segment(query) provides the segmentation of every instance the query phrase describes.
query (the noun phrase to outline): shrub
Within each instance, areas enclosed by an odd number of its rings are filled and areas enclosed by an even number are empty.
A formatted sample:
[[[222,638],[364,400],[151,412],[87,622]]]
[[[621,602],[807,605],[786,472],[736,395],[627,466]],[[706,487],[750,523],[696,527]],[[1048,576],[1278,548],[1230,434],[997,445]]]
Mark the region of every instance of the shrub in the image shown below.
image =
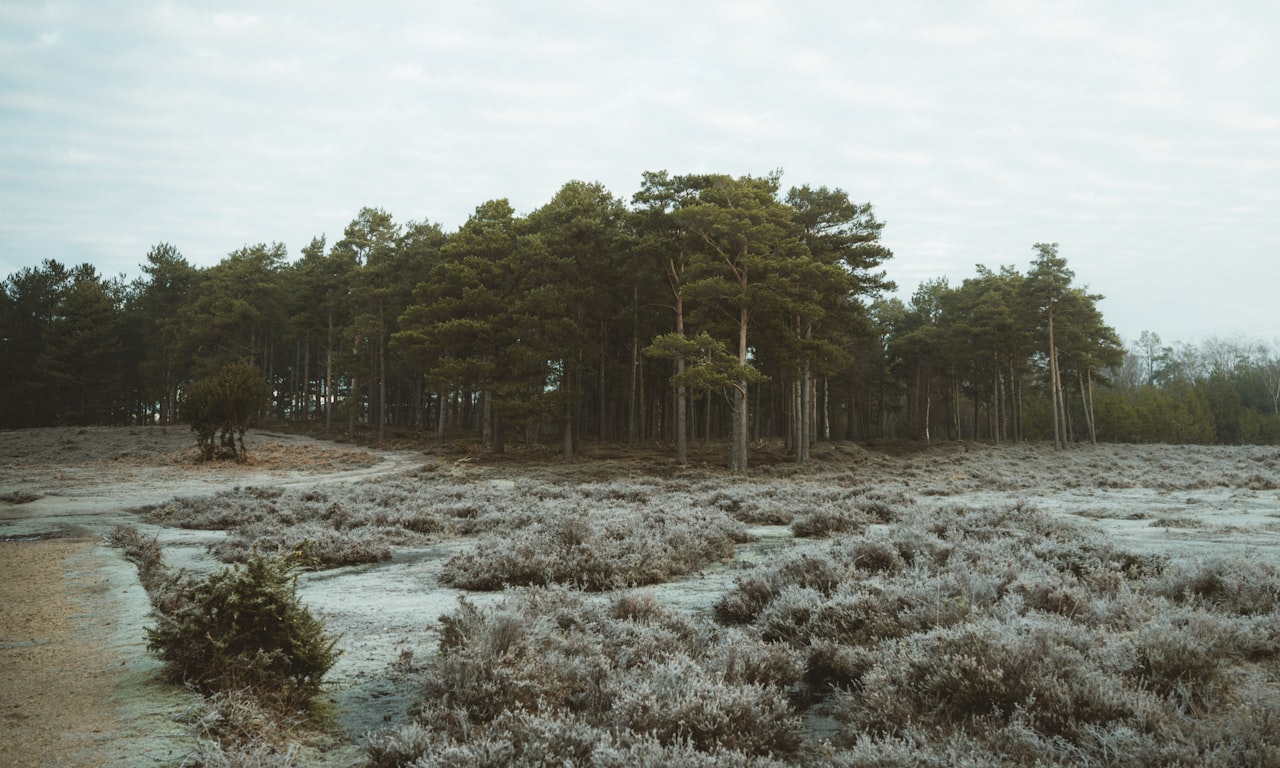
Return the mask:
[[[182,406],[184,416],[196,434],[201,457],[206,461],[218,458],[232,458],[239,462],[246,461],[247,454],[242,437],[267,401],[268,391],[260,373],[254,366],[242,363],[225,366],[218,374],[193,382],[186,390]]]
[[[988,722],[1007,723],[1016,716],[1029,718],[1036,731],[1054,736],[1074,737],[1088,725],[1103,724],[1132,715],[1131,701],[1121,686],[1085,655],[1094,641],[1093,634],[1055,617],[1008,624],[990,619],[932,631],[885,646],[882,660],[862,677],[863,689],[859,695],[845,697],[853,723],[885,734],[922,718],[952,724]]]
[[[868,519],[860,512],[838,509],[822,508],[797,517],[791,523],[791,529],[796,537],[807,538],[818,538],[860,530],[866,526]]]
[[[608,688],[613,703],[609,714],[612,724],[636,733],[651,734],[661,743],[669,745],[687,743],[701,751],[731,749],[749,754],[782,756],[796,752],[800,745],[800,723],[791,710],[782,692],[775,688],[754,684],[732,684],[687,658],[653,664],[612,680]]]
[[[294,557],[301,568],[320,569],[386,561],[392,558],[391,548],[385,540],[385,530],[369,527],[340,531],[315,523],[303,523],[284,528],[268,523],[257,523],[238,529],[236,536],[210,545],[210,551],[223,562],[246,562],[257,551],[275,552]]]
[[[322,677],[336,660],[335,638],[327,637],[321,624],[298,600],[294,581],[295,563],[286,558],[255,555],[242,565],[216,572],[203,580],[186,582],[180,589],[175,611],[158,614],[156,627],[147,629],[149,649],[161,655],[169,678],[187,683],[204,694],[249,688],[261,699],[289,708],[302,706],[317,692]]]
[[[665,748],[708,754],[785,755],[800,748],[800,726],[785,693],[801,676],[800,654],[735,631],[722,633],[712,625],[666,611],[642,595],[625,595],[608,605],[564,588],[520,590],[497,606],[482,611],[463,600],[456,611],[441,618],[440,654],[424,683],[422,703],[415,716],[421,728],[381,737],[370,745],[376,762],[392,754],[425,753],[425,742],[434,741],[432,765],[463,764],[438,761],[444,747],[469,755],[475,765],[597,764],[596,748],[628,750],[627,745],[651,739]]]
[[[660,583],[733,555],[736,545],[750,538],[741,524],[717,513],[677,512],[646,510],[636,514],[590,515],[577,511],[551,512],[516,536],[495,534],[447,561],[441,576],[442,582],[464,589],[495,590],[507,586],[541,586],[553,584],[568,584],[597,591]]]
[[[1205,560],[1173,560],[1150,584],[1154,593],[1174,600],[1198,602],[1229,612],[1244,615],[1264,615],[1280,610],[1280,567],[1259,557],[1224,557]]]
[[[163,560],[163,554],[158,542],[158,536],[146,537],[134,526],[117,525],[105,537],[108,544],[122,549],[125,558],[134,563],[138,569],[140,582],[149,595],[153,593],[167,580],[168,572]]]

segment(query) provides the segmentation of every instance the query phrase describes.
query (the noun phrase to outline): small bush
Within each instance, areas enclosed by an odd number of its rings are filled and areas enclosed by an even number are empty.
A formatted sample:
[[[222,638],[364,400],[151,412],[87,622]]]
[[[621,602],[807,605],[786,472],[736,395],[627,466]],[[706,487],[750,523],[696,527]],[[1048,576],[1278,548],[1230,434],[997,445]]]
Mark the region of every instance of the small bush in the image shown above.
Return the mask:
[[[653,735],[661,743],[669,745],[687,743],[701,751],[731,749],[749,754],[782,756],[796,752],[801,743],[799,722],[779,689],[753,684],[731,684],[687,658],[654,664],[613,680],[608,688],[613,704],[609,714],[613,725],[638,733]]]
[[[293,576],[296,564],[285,558],[255,555],[241,565],[215,573],[203,580],[188,582],[181,588],[175,611],[158,614],[156,627],[147,629],[149,649],[161,655],[169,678],[187,683],[204,694],[251,688],[258,697],[290,709],[304,705],[318,690],[321,679],[336,660],[335,639],[325,635],[321,623],[298,601]]]
[[[537,586],[565,584],[596,591],[662,583],[733,555],[737,544],[751,539],[741,524],[717,513],[677,512],[646,510],[636,514],[590,515],[576,511],[552,512],[515,537],[507,533],[486,538],[478,546],[453,556],[445,565],[440,579],[445,583],[463,589],[494,590],[509,586]]]
[[[187,388],[182,405],[183,415],[196,433],[201,457],[206,461],[218,458],[231,458],[243,463],[248,457],[243,438],[245,433],[267,401],[268,389],[260,373],[254,366],[242,363],[227,366],[215,375],[195,382]]]
[[[1207,560],[1174,560],[1150,584],[1154,593],[1181,602],[1195,602],[1240,615],[1264,615],[1280,610],[1280,567],[1258,557],[1220,557]]]
[[[857,511],[824,508],[796,517],[791,524],[791,530],[796,537],[807,538],[820,538],[860,530],[867,525],[869,519]]]

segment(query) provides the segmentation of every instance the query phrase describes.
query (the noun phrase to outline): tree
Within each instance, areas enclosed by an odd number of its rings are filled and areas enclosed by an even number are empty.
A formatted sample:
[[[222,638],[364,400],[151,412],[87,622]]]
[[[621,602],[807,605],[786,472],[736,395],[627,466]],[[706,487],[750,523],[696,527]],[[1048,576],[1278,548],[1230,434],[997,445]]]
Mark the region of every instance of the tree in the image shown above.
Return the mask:
[[[193,372],[197,376],[209,376],[230,363],[246,361],[259,369],[265,379],[271,378],[272,347],[286,320],[286,303],[283,282],[283,268],[287,251],[282,243],[247,246],[232,252],[218,264],[206,271],[201,281],[199,292],[181,313],[183,353],[195,362]]]
[[[847,353],[855,333],[864,326],[865,311],[859,301],[864,297],[874,297],[893,286],[880,267],[893,254],[879,242],[884,224],[876,219],[870,203],[854,203],[844,190],[806,185],[789,189],[785,203],[791,208],[793,232],[806,251],[796,251],[802,258],[793,263],[791,280],[796,283],[788,300],[789,310],[786,316],[791,352],[786,356],[793,373],[789,438],[798,461],[806,460],[819,431],[815,376],[826,378],[851,364]],[[824,410],[823,425],[830,421]]]
[[[189,355],[185,355],[181,343],[183,334],[181,319],[184,307],[191,303],[198,290],[200,274],[175,247],[166,242],[153,247],[146,256],[147,261],[141,268],[146,277],[134,283],[131,311],[139,320],[144,351],[141,373],[146,396],[158,406],[157,418],[161,424],[176,424],[179,387],[190,375],[192,361]]]
[[[1066,259],[1058,255],[1058,244],[1036,243],[1034,247],[1038,253],[1025,284],[1030,305],[1043,322],[1041,329],[1044,335],[1044,350],[1050,390],[1050,407],[1052,418],[1054,443],[1056,448],[1064,448],[1067,441],[1067,421],[1055,332],[1055,312],[1069,290],[1074,274],[1067,266]]]
[[[624,208],[601,184],[573,181],[564,185],[548,203],[531,213],[526,219],[527,233],[536,235],[547,250],[550,282],[540,286],[544,299],[563,306],[569,322],[555,325],[562,333],[546,342],[560,349],[561,383],[563,456],[567,462],[576,454],[578,427],[585,419],[586,378],[594,372],[598,433],[603,437],[607,428],[609,350],[614,346],[611,331],[621,325],[621,313],[627,306],[632,283],[619,245]]]
[[[369,394],[369,420],[377,423],[377,438],[382,439],[385,420],[386,376],[386,342],[388,335],[388,295],[393,278],[396,241],[400,233],[390,214],[380,209],[365,207],[344,230],[344,237],[333,246],[331,256],[337,261],[350,267],[346,296],[350,310],[349,324],[341,333],[350,342],[349,353],[344,360],[352,378],[348,406],[348,432],[353,431],[361,409],[359,381],[366,381]]]
[[[496,452],[504,450],[504,434],[507,423],[530,424],[546,402],[553,377],[559,376],[563,392],[563,369],[556,371],[552,362],[563,357],[563,351],[549,342],[565,336],[570,319],[556,291],[557,280],[569,273],[553,263],[553,258],[539,237],[520,233],[511,205],[504,199],[483,203],[440,250],[440,261],[414,293],[415,302],[399,317],[400,329],[392,338],[393,347],[442,391],[479,394],[481,442]]]
[[[196,434],[198,446],[202,459],[230,458],[242,463],[247,460],[247,452],[244,442],[244,435],[267,402],[268,392],[257,367],[246,363],[226,365],[218,372],[197,381],[188,387],[183,405],[184,415]]]
[[[696,201],[696,187],[688,177],[672,177],[665,171],[643,173],[643,186],[632,199],[638,207],[633,214],[633,226],[638,235],[637,249],[649,259],[660,265],[670,296],[670,307],[673,317],[674,354],[668,354],[660,347],[650,347],[645,355],[663,357],[673,360],[674,371],[670,380],[674,388],[673,439],[677,464],[687,464],[688,420],[688,397],[683,375],[688,359],[685,348],[680,345],[685,336],[684,282],[690,254],[687,231],[675,214],[679,209]]]
[[[45,388],[44,397],[55,404],[58,422],[66,424],[106,424],[112,419],[112,411],[123,408],[122,387],[121,343],[123,288],[100,278],[92,266],[86,264],[73,268],[57,305],[57,316],[47,329],[37,361],[39,376]]]
[[[58,316],[58,308],[70,279],[68,268],[55,260],[45,260],[39,267],[23,269],[7,278],[0,293],[0,349],[5,363],[0,367],[0,409],[4,409],[2,423],[6,428],[41,426],[54,423],[57,415],[56,404],[48,397],[39,362],[47,341],[47,337]]]
[[[695,277],[686,287],[688,294],[715,304],[734,329],[738,373],[730,386],[732,403],[729,469],[738,473],[747,470],[749,426],[748,389],[754,377],[748,331],[753,313],[785,297],[789,289],[803,288],[789,279],[807,258],[805,246],[794,235],[789,208],[777,199],[779,176],[775,174],[762,178],[713,175],[699,179],[696,202],[679,210],[677,220],[697,239],[701,257],[696,261]]]

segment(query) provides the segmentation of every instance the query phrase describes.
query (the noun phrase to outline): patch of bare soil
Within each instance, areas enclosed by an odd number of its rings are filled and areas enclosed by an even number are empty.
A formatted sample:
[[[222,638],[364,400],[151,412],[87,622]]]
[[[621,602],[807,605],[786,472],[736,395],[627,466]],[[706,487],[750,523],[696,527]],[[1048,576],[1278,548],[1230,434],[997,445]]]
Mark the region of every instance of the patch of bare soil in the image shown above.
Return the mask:
[[[0,721],[4,725],[0,744],[0,764],[13,768],[53,766],[154,765],[173,764],[185,750],[186,735],[170,716],[184,704],[181,693],[152,681],[127,658],[129,646],[139,646],[136,584],[132,587],[134,608],[128,607],[131,575],[125,568],[113,568],[110,556],[85,539],[56,539],[0,543]]]

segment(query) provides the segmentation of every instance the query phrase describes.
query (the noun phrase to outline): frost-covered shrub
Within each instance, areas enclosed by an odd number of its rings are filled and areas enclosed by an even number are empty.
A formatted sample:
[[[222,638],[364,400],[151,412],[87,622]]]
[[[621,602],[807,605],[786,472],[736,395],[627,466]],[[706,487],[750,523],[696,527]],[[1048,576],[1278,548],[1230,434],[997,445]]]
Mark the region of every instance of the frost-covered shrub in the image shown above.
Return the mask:
[[[371,768],[542,768],[549,766],[580,766],[584,768],[781,768],[788,764],[768,758],[730,750],[699,751],[688,743],[664,744],[651,735],[616,732],[588,725],[581,718],[514,712],[505,715],[493,724],[470,728],[464,736],[455,736],[431,731],[415,723],[397,729],[371,734],[366,747]]]
[[[736,545],[751,539],[741,524],[715,513],[655,511],[626,515],[610,515],[567,512],[551,515],[516,535],[504,534],[485,538],[477,546],[453,556],[445,565],[441,578],[443,582],[460,588],[490,590],[516,585],[572,584],[588,590],[604,590],[664,582],[733,555]]]
[[[860,530],[866,526],[869,521],[861,512],[827,508],[821,508],[794,518],[791,523],[791,530],[795,536],[803,538],[820,538]]]
[[[104,537],[110,545],[120,548],[124,556],[138,568],[140,582],[149,594],[156,592],[169,578],[168,570],[164,562],[163,553],[158,542],[158,536],[146,537],[134,526],[117,525]]]
[[[249,689],[215,691],[198,699],[179,719],[187,723],[200,739],[218,746],[205,749],[211,754],[219,754],[231,761],[229,765],[240,765],[235,760],[248,754],[263,759],[275,759],[287,749],[287,737],[293,728],[301,724],[300,718],[269,708]],[[267,761],[264,765],[276,765]]]
[[[1205,560],[1176,559],[1170,562],[1157,577],[1150,580],[1149,587],[1154,593],[1177,601],[1203,604],[1232,613],[1243,615],[1261,615],[1280,611],[1280,566],[1256,556],[1221,557]]]
[[[899,735],[879,736],[863,733],[843,749],[837,750],[828,745],[822,764],[831,768],[988,768],[997,763],[982,746],[960,736],[953,737],[941,742],[932,734],[918,736],[909,728]]]
[[[463,754],[481,747],[522,765],[537,754],[555,763],[587,764],[587,746],[602,744],[617,748],[651,739],[666,747],[710,754],[733,752],[758,756],[792,754],[800,745],[800,725],[786,693],[802,674],[799,654],[739,632],[727,632],[625,595],[610,606],[565,589],[519,590],[497,606],[482,610],[463,600],[455,612],[442,617],[441,654],[427,674],[416,722],[436,735],[435,740]],[[418,731],[371,742],[380,753],[408,752],[424,741]],[[543,735],[528,741],[518,734],[533,724]],[[560,734],[559,740],[545,738],[546,727]]]
[[[726,624],[741,624],[753,622],[763,609],[788,587],[808,588],[828,595],[842,577],[831,560],[824,556],[806,554],[785,559],[779,566],[765,569],[757,569],[739,578],[736,587],[718,600],[713,609],[717,620]]]
[[[1198,610],[1175,609],[1157,617],[1139,629],[1133,643],[1132,667],[1124,671],[1141,687],[1163,696],[1175,696],[1186,704],[1204,705],[1215,697],[1224,666],[1235,652],[1225,643],[1231,637],[1220,617]]]
[[[611,679],[607,691],[611,698],[608,720],[612,726],[654,736],[661,743],[671,745],[687,743],[701,751],[731,749],[751,754],[780,756],[794,753],[800,746],[800,725],[782,692],[776,688],[750,683],[733,684],[686,657],[652,664]]]
[[[927,632],[881,646],[882,659],[862,677],[860,693],[845,696],[843,716],[858,729],[888,734],[913,722],[936,719],[952,725],[989,719],[1001,724],[1018,714],[1028,719],[1037,731],[1054,736],[1076,736],[1086,725],[1107,723],[1134,713],[1125,690],[1087,657],[1094,635],[1059,619],[1025,620],[1010,624],[988,619]]]
[[[226,743],[210,740],[200,740],[193,752],[185,757],[182,765],[194,768],[300,768],[305,764],[300,760],[296,744],[279,749],[269,744],[259,743]]]
[[[391,560],[391,550],[388,540],[394,537],[394,529],[380,529],[365,527],[346,530],[336,530],[318,523],[308,522],[283,528],[267,524],[256,524],[239,529],[234,537],[211,544],[209,549],[220,561],[232,563],[246,562],[257,551],[273,552],[293,557],[301,567],[320,569]]]
[[[887,536],[874,537],[859,537],[848,542],[833,552],[833,556],[840,561],[848,563],[851,567],[867,573],[894,574],[906,567],[908,561],[903,554],[904,547]],[[912,553],[913,559],[917,550],[909,546],[908,551]]]
[[[412,763],[435,749],[440,738],[436,733],[424,727],[416,721],[412,721],[397,728],[384,729],[367,734],[365,738],[364,750],[369,759],[369,768],[398,768]]]

